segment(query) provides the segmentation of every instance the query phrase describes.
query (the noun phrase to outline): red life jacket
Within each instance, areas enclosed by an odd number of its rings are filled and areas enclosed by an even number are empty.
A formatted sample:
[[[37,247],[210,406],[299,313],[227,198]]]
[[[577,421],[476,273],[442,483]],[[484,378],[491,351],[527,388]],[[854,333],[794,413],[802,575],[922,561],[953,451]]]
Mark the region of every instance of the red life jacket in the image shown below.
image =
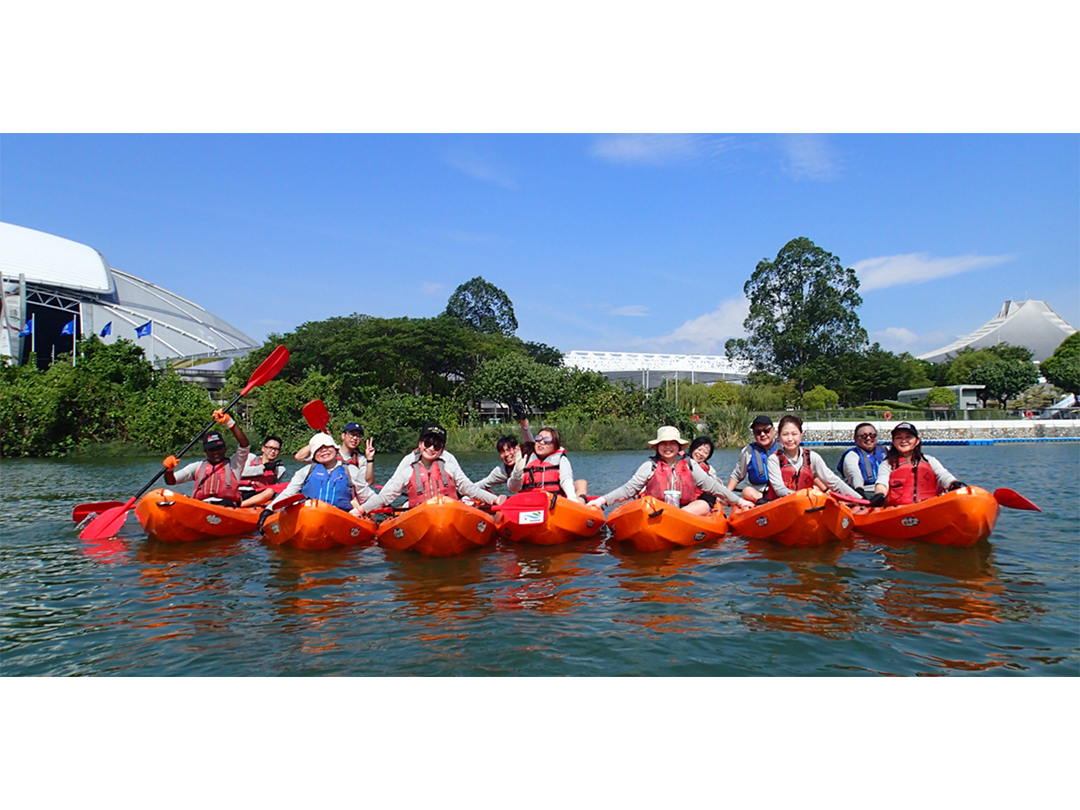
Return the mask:
[[[408,507],[414,507],[434,497],[440,496],[458,500],[458,495],[454,482],[448,476],[440,459],[434,460],[429,468],[418,460],[413,463],[413,474],[408,485]]]
[[[217,498],[229,501],[235,505],[241,501],[239,489],[240,480],[232,469],[229,459],[225,458],[220,464],[213,466],[207,461],[201,462],[196,472],[194,498],[200,500],[205,500],[209,498]]]
[[[803,464],[797,473],[783,451],[777,453],[784,486],[793,491],[814,487],[814,475],[810,465],[810,451],[803,447]],[[779,497],[771,483],[768,492],[768,498],[771,500]]]
[[[685,506],[698,498],[701,492],[694,482],[692,473],[685,457],[680,457],[673,467],[655,458],[653,472],[643,491],[643,495],[649,495],[661,501],[665,501],[664,490],[680,490],[680,506]]]
[[[241,478],[241,483],[245,488],[249,488],[256,493],[263,491],[268,488],[277,483],[277,472],[282,463],[274,461],[273,466],[264,469],[262,473],[254,476],[245,476]],[[255,467],[263,463],[261,456],[257,456],[252,462]]]
[[[560,468],[561,457],[565,455],[565,450],[561,449],[554,452],[542,460],[533,454],[532,459],[524,469],[523,474],[522,492],[539,490],[561,494],[565,494],[560,485]]]
[[[351,465],[355,467],[359,467],[359,454],[353,454],[347,459],[339,452],[337,456],[338,459],[341,463]]]
[[[886,502],[887,506],[911,504],[934,497],[938,494],[937,477],[930,464],[924,460],[914,463],[906,459],[900,458],[890,472],[888,484],[889,488]]]

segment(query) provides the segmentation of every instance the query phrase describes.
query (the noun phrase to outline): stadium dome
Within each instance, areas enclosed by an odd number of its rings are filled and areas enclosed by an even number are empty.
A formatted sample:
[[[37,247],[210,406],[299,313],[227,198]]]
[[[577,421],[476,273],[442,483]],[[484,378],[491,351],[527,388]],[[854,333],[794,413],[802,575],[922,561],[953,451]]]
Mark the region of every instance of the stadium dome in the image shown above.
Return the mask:
[[[103,255],[93,248],[63,238],[0,221],[0,354],[26,362],[33,347],[43,365],[55,354],[71,351],[75,335],[100,334],[107,344],[124,337],[143,347],[147,356],[153,363],[199,358],[227,358],[241,356],[261,344],[202,307],[159,286],[110,266]],[[31,332],[22,338],[20,331]]]
[[[935,363],[944,361],[948,355],[954,355],[966,347],[977,349],[989,348],[1003,342],[1032,350],[1034,362],[1041,362],[1050,356],[1062,341],[1078,330],[1060,318],[1044,301],[1029,300],[1020,302],[1006,301],[998,315],[975,331],[942,348],[919,356],[918,359],[925,360]]]

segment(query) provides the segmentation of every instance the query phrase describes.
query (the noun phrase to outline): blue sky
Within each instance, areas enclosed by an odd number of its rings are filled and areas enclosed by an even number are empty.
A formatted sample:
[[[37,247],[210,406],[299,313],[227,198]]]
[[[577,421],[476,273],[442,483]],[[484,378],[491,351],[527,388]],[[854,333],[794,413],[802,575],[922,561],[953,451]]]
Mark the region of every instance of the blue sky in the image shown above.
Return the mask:
[[[191,298],[258,339],[309,321],[357,312],[380,316],[435,316],[458,285],[479,274],[504,290],[514,303],[520,336],[562,349],[723,353],[723,341],[740,333],[747,306],[741,288],[760,259],[773,257],[788,240],[804,235],[858,271],[862,282],[862,324],[887,349],[917,353],[940,347],[995,316],[1004,300],[1042,299],[1074,326],[1080,325],[1080,142],[1076,135],[7,135],[0,137],[0,219],[88,244],[101,251],[112,265]]]

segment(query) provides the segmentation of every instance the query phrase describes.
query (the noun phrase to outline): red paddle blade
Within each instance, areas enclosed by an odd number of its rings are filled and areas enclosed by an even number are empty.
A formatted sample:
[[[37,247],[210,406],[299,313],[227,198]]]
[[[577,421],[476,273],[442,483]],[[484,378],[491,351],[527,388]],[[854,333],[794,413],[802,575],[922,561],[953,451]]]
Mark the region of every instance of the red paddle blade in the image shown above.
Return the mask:
[[[1042,511],[1037,505],[1015,491],[1007,488],[1001,488],[994,491],[993,495],[998,504],[1005,507],[1019,510],[1036,511]]]
[[[289,350],[282,344],[276,348],[260,365],[253,373],[245,387],[241,390],[241,395],[245,395],[253,388],[261,385],[274,378],[288,361],[289,357]]]
[[[96,514],[100,515],[108,509],[123,506],[123,503],[119,501],[107,501],[103,502],[96,502],[76,505],[73,510],[72,515],[73,522],[80,523],[92,514]]]
[[[503,504],[493,507],[494,511],[502,512],[509,521],[523,525],[543,523],[547,518],[550,502],[550,495],[542,491],[532,491],[511,496]]]
[[[869,501],[863,498],[858,498],[846,495],[838,492],[830,491],[829,495],[837,500],[858,505],[869,505]]]
[[[292,506],[296,505],[305,501],[307,497],[302,493],[296,493],[277,502],[271,507],[272,511],[279,511],[287,509]]]
[[[136,502],[133,496],[125,503],[119,506],[108,509],[88,524],[78,536],[83,540],[98,540],[105,539],[115,536],[123,525],[129,512]]]
[[[303,407],[302,412],[307,424],[313,429],[317,431],[324,432],[329,423],[329,414],[324,403],[320,400],[314,400]]]

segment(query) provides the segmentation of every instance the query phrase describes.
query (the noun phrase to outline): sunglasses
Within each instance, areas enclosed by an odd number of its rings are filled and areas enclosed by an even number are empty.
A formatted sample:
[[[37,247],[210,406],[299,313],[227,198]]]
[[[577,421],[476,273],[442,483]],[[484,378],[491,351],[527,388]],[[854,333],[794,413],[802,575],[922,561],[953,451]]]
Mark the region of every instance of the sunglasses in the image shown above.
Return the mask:
[[[554,439],[549,436],[539,436],[535,437],[535,443],[541,443],[546,445],[550,445],[554,444]]]
[[[767,435],[772,432],[773,427],[769,427],[765,428],[759,429],[754,429],[753,432],[754,435]]]
[[[445,443],[443,440],[432,437],[426,437],[421,441],[425,447],[432,448],[439,450],[443,449],[445,447]]]
[[[874,433],[862,433],[857,436],[857,439],[876,439],[878,434]]]

